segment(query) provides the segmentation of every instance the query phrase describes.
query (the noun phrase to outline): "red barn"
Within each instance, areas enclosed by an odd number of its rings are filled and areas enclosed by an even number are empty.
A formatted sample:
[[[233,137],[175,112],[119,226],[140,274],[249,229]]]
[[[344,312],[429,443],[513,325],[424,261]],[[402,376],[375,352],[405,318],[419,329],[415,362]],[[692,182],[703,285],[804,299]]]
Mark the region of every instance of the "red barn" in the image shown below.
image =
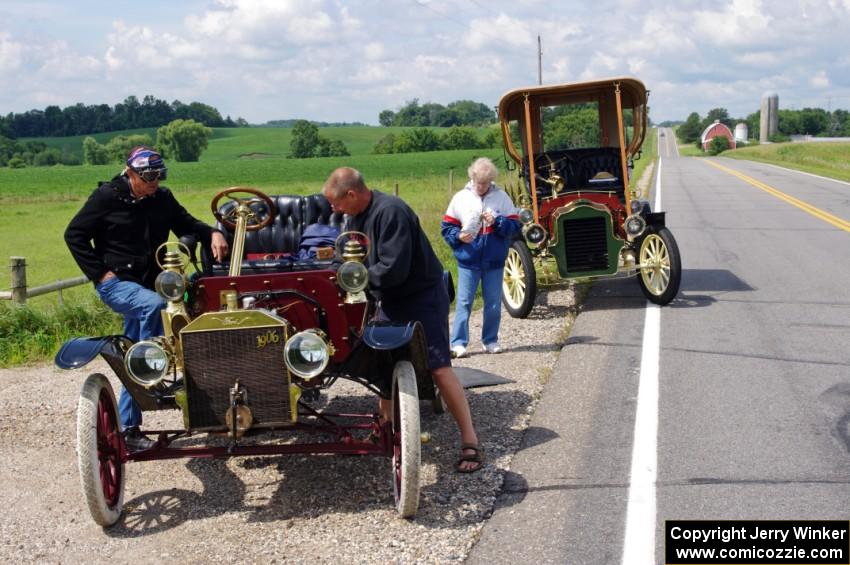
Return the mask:
[[[729,149],[736,149],[736,142],[733,134],[729,127],[717,120],[715,122],[707,127],[702,134],[701,139],[702,147],[704,151],[708,151],[711,141],[714,137],[723,136],[727,138],[729,142]]]

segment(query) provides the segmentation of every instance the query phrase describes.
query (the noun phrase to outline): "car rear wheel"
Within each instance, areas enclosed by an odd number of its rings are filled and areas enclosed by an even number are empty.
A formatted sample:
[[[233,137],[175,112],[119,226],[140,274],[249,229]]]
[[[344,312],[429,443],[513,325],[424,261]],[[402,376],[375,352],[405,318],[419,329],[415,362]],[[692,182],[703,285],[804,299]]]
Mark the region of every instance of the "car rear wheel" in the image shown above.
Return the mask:
[[[397,512],[403,518],[409,518],[415,515],[419,502],[419,475],[421,460],[420,416],[415,372],[412,364],[408,361],[398,361],[395,366],[393,376],[393,411],[392,416],[393,438],[393,452],[392,463],[394,494]]]
[[[524,241],[517,239],[509,247],[504,269],[502,292],[502,301],[510,315],[515,318],[527,318],[533,306],[536,294],[536,276],[533,259],[529,250]]]
[[[85,381],[80,394],[77,417],[77,446],[78,462],[83,493],[94,521],[104,527],[108,527],[116,523],[122,514],[125,481],[124,464],[121,457],[122,443],[114,392],[107,378],[101,374],[92,374]]]
[[[679,251],[675,240],[671,232],[665,227],[654,229],[646,235],[641,243],[639,255],[640,269],[638,279],[641,289],[646,297],[652,302],[661,305],[666,305],[677,295],[681,279],[681,261]]]

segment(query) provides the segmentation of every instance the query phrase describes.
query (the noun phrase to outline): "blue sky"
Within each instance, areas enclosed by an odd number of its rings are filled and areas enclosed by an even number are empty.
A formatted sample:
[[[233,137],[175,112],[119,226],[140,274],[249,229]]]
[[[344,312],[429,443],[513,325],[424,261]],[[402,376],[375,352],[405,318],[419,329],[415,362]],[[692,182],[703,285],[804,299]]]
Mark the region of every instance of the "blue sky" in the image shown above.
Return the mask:
[[[288,118],[375,123],[382,109],[395,110],[412,99],[443,104],[468,98],[494,106],[506,90],[537,83],[537,34],[542,38],[544,85],[623,75],[639,77],[650,90],[651,117],[656,123],[723,106],[735,118],[757,111],[763,93],[777,92],[781,108],[850,108],[850,0],[716,0],[599,0],[592,2],[545,0],[364,0],[347,2],[328,0],[266,0],[32,1],[0,0],[0,113],[20,112],[53,104],[63,107],[79,102],[116,104],[131,95],[210,103],[226,115],[255,123]]]

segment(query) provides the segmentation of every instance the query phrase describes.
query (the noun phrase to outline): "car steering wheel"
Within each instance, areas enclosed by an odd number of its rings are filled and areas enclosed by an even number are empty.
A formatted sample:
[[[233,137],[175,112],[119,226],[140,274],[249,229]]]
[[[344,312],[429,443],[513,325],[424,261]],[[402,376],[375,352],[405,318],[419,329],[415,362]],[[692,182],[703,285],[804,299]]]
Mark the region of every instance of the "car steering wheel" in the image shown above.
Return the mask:
[[[257,231],[269,225],[274,219],[277,214],[277,209],[272,199],[260,190],[247,187],[233,187],[218,192],[214,197],[211,203],[212,213],[219,222],[231,231],[235,231],[237,218],[240,211],[247,211],[248,215],[247,219],[249,223],[245,226],[247,231]],[[218,204],[225,196],[236,203],[227,213],[221,213]],[[253,208],[254,204],[262,204],[259,211]],[[246,198],[245,194],[252,195]],[[265,217],[261,216],[264,211]]]

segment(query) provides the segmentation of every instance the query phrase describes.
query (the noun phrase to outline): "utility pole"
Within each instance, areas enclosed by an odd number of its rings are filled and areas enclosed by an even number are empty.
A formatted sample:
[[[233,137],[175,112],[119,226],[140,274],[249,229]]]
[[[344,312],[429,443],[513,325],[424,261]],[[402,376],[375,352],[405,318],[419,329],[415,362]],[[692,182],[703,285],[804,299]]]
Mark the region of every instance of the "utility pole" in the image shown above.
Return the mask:
[[[541,39],[539,33],[538,36],[538,80],[538,84],[542,86],[542,56]]]

